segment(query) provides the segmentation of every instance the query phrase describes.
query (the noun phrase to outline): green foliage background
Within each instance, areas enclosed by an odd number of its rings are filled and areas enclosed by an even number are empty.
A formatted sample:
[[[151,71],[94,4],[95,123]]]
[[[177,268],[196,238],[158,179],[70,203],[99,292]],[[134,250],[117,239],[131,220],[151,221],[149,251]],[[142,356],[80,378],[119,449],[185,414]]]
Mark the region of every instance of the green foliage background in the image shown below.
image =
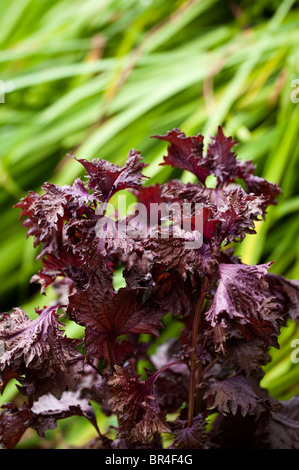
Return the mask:
[[[243,261],[250,264],[275,260],[272,271],[294,279],[299,279],[299,176],[299,105],[291,101],[291,92],[299,97],[292,85],[299,76],[299,8],[295,0],[241,0],[1,0],[0,31],[0,78],[5,85],[5,103],[0,104],[0,289],[1,311],[7,311],[16,306],[22,306],[28,314],[34,316],[34,307],[47,305],[54,294],[50,289],[46,297],[41,296],[37,288],[29,284],[30,278],[39,268],[31,239],[26,240],[26,230],[17,222],[18,212],[11,207],[31,189],[40,192],[40,185],[46,181],[62,184],[71,183],[81,172],[81,166],[65,155],[70,152],[86,159],[101,157],[122,165],[130,148],[140,149],[150,167],[145,172],[155,182],[181,175],[167,167],[158,167],[166,146],[148,137],[178,127],[188,135],[200,132],[208,137],[214,134],[219,124],[240,143],[236,150],[240,158],[254,160],[258,168],[257,174],[281,185],[283,192],[278,205],[269,210],[267,221],[259,226],[257,235],[247,237],[239,249]],[[299,392],[299,365],[291,363],[291,341],[299,335],[298,326],[291,323],[282,333],[279,350],[273,351],[273,362],[267,367],[263,384],[276,398],[285,399]],[[87,422],[78,418],[66,420],[41,443],[34,433],[27,432],[19,447],[57,447],[82,446],[95,434]],[[12,400],[16,403],[22,402],[13,382],[7,388],[1,402]],[[81,333],[70,323],[66,329],[70,337]],[[97,411],[101,427],[111,424]]]

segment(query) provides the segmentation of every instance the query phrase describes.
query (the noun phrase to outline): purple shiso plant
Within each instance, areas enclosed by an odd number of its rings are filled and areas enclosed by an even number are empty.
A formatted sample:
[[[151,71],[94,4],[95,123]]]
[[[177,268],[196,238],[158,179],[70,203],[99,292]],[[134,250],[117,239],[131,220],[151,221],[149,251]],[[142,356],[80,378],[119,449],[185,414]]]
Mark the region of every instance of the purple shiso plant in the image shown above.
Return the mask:
[[[162,164],[193,173],[197,182],[187,183],[174,179],[161,184],[150,185],[143,173],[145,166],[139,151],[131,150],[123,168],[102,159],[77,160],[86,170],[87,178],[75,180],[72,186],[44,183],[42,196],[32,192],[14,206],[21,209],[20,218],[39,251],[42,268],[31,280],[40,284],[42,294],[51,283],[60,295],[50,306],[35,310],[37,315],[32,321],[20,307],[0,315],[0,384],[2,394],[11,379],[15,379],[24,404],[4,403],[0,417],[0,445],[5,448],[15,448],[28,428],[34,429],[42,439],[47,430],[56,428],[58,420],[74,416],[83,416],[94,426],[97,437],[84,446],[90,448],[115,449],[192,449],[241,448],[256,449],[299,448],[299,396],[281,403],[260,386],[264,367],[271,359],[269,347],[278,347],[279,332],[289,319],[296,321],[299,315],[299,281],[289,280],[269,272],[270,264],[246,265],[233,251],[246,235],[255,233],[255,223],[265,218],[268,206],[274,204],[281,191],[277,185],[255,175],[255,165],[250,161],[240,161],[233,150],[236,143],[219,126],[217,135],[210,140],[204,152],[204,136],[187,137],[179,128],[157,137],[169,144]],[[148,208],[153,204],[201,205],[202,241],[200,246],[186,245],[193,233],[181,229],[179,238],[174,223],[167,226],[169,237],[163,237],[163,217],[155,227],[147,227],[147,237],[99,237],[96,228],[105,214],[105,207],[114,195],[124,190],[134,194],[136,201]],[[84,337],[80,339],[66,337],[63,322],[66,318],[84,327]],[[118,425],[103,431],[94,411],[95,405]],[[120,270],[125,286],[116,290],[114,279]],[[195,227],[196,210],[188,215],[191,227]],[[213,178],[214,184],[206,184]]]

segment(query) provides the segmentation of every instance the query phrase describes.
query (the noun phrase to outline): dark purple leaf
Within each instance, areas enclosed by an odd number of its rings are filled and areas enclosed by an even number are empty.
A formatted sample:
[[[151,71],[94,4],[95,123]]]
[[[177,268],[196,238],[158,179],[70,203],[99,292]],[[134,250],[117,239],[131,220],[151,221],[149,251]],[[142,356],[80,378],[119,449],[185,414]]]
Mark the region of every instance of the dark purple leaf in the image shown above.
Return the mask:
[[[205,168],[206,163],[203,158],[203,136],[199,134],[194,137],[186,137],[186,135],[178,129],[174,129],[164,136],[158,135],[152,137],[169,142],[168,153],[164,158],[164,162],[160,165],[171,165],[171,166],[192,172],[203,184],[209,174],[209,169]]]
[[[142,289],[126,288],[121,288],[116,292],[104,285],[104,287],[99,278],[94,278],[90,280],[90,286],[83,291],[78,291],[69,298],[68,313],[72,319],[81,325],[86,327],[86,343],[90,354],[98,354],[97,352],[103,345],[104,341],[108,341],[113,345],[115,345],[116,340],[120,335],[145,333],[154,335],[158,335],[158,329],[162,327],[160,320],[166,313],[158,305],[148,304],[143,304],[142,297]]]
[[[217,210],[216,214],[218,219],[221,223],[221,229],[220,234],[221,240],[230,243],[238,239],[243,240],[247,233],[251,234],[255,233],[255,221],[261,220],[264,215],[265,207],[265,199],[251,195],[247,195],[241,187],[227,191],[217,191]]]
[[[267,275],[267,279],[272,293],[277,299],[281,306],[285,319],[290,318],[295,322],[299,317],[299,280],[289,280],[281,276],[277,275],[271,273]]]
[[[260,415],[271,410],[272,404],[271,400],[265,391],[259,388],[258,382],[253,379],[247,379],[240,375],[239,376],[235,376],[222,381],[216,381],[212,379],[208,386],[208,388],[204,395],[204,399],[207,400],[207,409],[212,410],[216,409],[221,413],[225,415],[230,413],[236,415],[239,410],[242,416],[251,415],[255,416],[255,419],[259,419]]]
[[[64,326],[57,320],[57,306],[37,311],[40,315],[34,320],[30,320],[22,309],[16,307],[11,314],[3,313],[0,317],[0,340],[3,347],[3,352],[0,358],[0,370],[2,374],[8,369],[26,377],[20,379],[25,393],[33,397],[37,397],[45,393],[50,392],[59,398],[65,389],[74,389],[81,376],[83,363],[80,355],[76,348],[77,341],[65,337],[60,327]]]
[[[216,137],[212,137],[207,149],[207,157],[214,163],[211,166],[216,177],[218,182],[218,185],[222,186],[227,183],[235,179],[236,171],[236,154],[232,152],[232,148],[237,144],[237,141],[233,141],[231,137],[227,137],[224,135],[222,127],[218,125],[218,131]]]
[[[125,435],[130,439],[140,441],[146,441],[156,433],[171,432],[165,420],[165,413],[161,412],[154,395],[153,386],[154,382],[150,379],[146,380],[140,380],[140,376],[132,376],[127,369],[123,369],[115,365],[116,371],[109,383],[112,389],[113,394],[110,401],[113,405],[113,409],[117,413],[119,421],[119,437]]]
[[[188,422],[179,418],[176,419],[173,425],[173,430],[174,440],[170,448],[179,449],[199,449],[203,448],[205,444],[207,439],[206,428],[207,423],[205,419],[202,415],[199,415],[194,418],[191,426],[188,426]]]
[[[271,361],[271,357],[262,340],[258,338],[252,338],[250,342],[243,339],[233,338],[228,340],[226,346],[226,353],[224,357],[220,362],[222,370],[226,370],[228,375],[233,372],[244,374],[245,377],[255,376],[259,381],[263,378],[264,373],[261,367],[265,365]]]
[[[145,178],[142,174],[142,171],[147,165],[141,162],[142,157],[138,151],[131,150],[128,155],[126,163],[124,167],[120,167],[107,161],[99,159],[88,161],[84,159],[77,159],[85,168],[88,174],[88,187],[93,190],[95,198],[100,201],[107,201],[117,192],[124,189],[131,188],[139,189]]]
[[[263,433],[268,425],[269,418],[265,416],[265,419],[256,420],[254,416],[249,415],[243,416],[239,411],[235,416],[230,414],[226,416],[219,414],[213,422],[211,431],[209,433],[209,439],[207,443],[209,449],[238,449],[242,450],[253,449],[267,449],[268,445],[264,441]]]
[[[277,205],[277,197],[282,193],[281,189],[277,184],[270,182],[263,178],[256,176],[251,175],[247,178],[245,178],[246,187],[247,193],[252,193],[258,196],[262,196],[266,199],[268,204]]]
[[[80,396],[80,391],[75,393],[66,390],[59,400],[51,394],[41,396],[34,404],[31,408],[24,403],[22,409],[18,410],[13,404],[8,404],[3,406],[4,411],[0,415],[0,444],[7,449],[13,449],[18,443],[24,433],[29,427],[36,430],[40,438],[44,438],[47,430],[56,428],[58,420],[74,416],[82,416],[89,420],[99,434],[99,432],[94,411],[88,400]]]
[[[299,449],[299,396],[295,396],[289,400],[280,402],[280,409],[276,412],[274,412],[270,421],[266,441],[269,445],[271,449]]]
[[[32,415],[31,411],[25,403],[23,407],[20,411],[14,404],[6,404],[2,406],[3,410],[0,415],[0,445],[5,449],[14,449],[22,437],[24,433],[28,428],[27,424],[30,419]]]
[[[223,343],[226,335],[229,335],[230,331],[236,328],[248,339],[255,337],[259,337],[263,339],[266,344],[276,345],[276,339],[279,334],[279,329],[281,321],[281,313],[276,298],[272,296],[267,282],[266,277],[270,264],[265,265],[251,266],[240,264],[219,264],[218,268],[220,278],[218,287],[213,301],[206,315],[207,320],[211,326],[213,335],[220,348],[223,348]]]

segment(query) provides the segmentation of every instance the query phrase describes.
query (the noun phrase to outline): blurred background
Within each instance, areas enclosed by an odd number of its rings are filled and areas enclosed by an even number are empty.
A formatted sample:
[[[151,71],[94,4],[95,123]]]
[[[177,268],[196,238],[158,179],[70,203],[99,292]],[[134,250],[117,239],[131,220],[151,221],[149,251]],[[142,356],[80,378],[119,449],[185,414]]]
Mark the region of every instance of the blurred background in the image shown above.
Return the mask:
[[[122,165],[131,147],[140,150],[150,167],[145,172],[154,182],[181,175],[167,167],[159,167],[166,146],[148,137],[178,127],[188,135],[201,133],[208,137],[216,133],[218,124],[223,125],[226,134],[238,140],[237,154],[242,159],[253,159],[257,167],[257,174],[279,184],[283,191],[278,205],[269,209],[267,221],[257,228],[258,235],[248,236],[239,249],[243,262],[250,264],[275,260],[272,271],[292,279],[299,279],[299,38],[299,6],[294,0],[241,0],[1,0],[0,31],[0,85],[2,97],[0,105],[0,291],[1,313],[21,305],[28,314],[34,316],[34,307],[48,305],[54,295],[50,289],[46,297],[40,295],[37,286],[30,285],[30,277],[40,269],[31,238],[26,241],[26,231],[18,221],[19,211],[11,207],[30,190],[40,191],[40,186],[46,181],[69,185],[81,173],[81,166],[65,154],[70,153],[85,159],[100,157]],[[263,384],[276,398],[285,399],[299,392],[299,364],[291,363],[292,339],[299,337],[299,327],[291,323],[282,332],[279,350],[271,351],[274,360],[265,369]],[[18,447],[55,447],[62,448],[82,445],[94,436],[94,431],[83,418],[69,418],[60,423],[56,431],[48,431],[47,441],[41,442],[33,432],[27,431]],[[9,401],[22,402],[12,381],[1,398],[1,403]],[[67,332],[71,337],[79,333],[69,324]],[[98,410],[98,419],[106,420]]]

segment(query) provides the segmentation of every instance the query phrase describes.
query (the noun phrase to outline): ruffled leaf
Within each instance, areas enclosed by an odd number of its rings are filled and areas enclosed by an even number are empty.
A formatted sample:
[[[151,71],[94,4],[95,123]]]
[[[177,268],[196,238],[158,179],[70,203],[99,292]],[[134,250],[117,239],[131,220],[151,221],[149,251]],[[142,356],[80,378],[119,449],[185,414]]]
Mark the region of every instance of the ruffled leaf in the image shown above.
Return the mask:
[[[254,337],[259,337],[263,339],[266,344],[276,345],[276,339],[279,334],[281,321],[281,314],[278,303],[275,297],[271,293],[266,278],[267,271],[270,265],[266,265],[250,266],[242,264],[218,264],[220,280],[212,303],[206,314],[206,319],[210,323],[214,337],[216,330],[219,343],[218,345],[221,349],[225,340],[225,336],[229,334],[231,330],[236,329],[247,339]]]
[[[81,376],[83,363],[82,358],[76,347],[78,340],[72,340],[63,336],[63,332],[60,328],[61,324],[57,319],[57,306],[38,311],[39,315],[35,320],[30,320],[23,310],[19,308],[14,309],[11,314],[5,313],[0,315],[0,338],[3,348],[3,352],[0,358],[0,370],[2,374],[11,369],[16,373],[26,376],[20,379],[23,386],[23,392],[35,398],[49,392],[59,398],[65,389],[74,389]]]
[[[203,159],[203,136],[199,134],[194,137],[186,137],[186,135],[178,129],[174,129],[164,136],[158,135],[152,137],[169,142],[168,153],[164,158],[164,162],[160,165],[167,165],[189,171],[195,175],[203,184],[209,174],[209,169],[205,168],[206,163]]]
[[[271,401],[267,395],[266,392],[259,388],[258,382],[253,379],[247,379],[240,375],[239,376],[235,376],[222,381],[211,381],[206,392],[205,391],[204,397],[207,401],[207,408],[210,410],[216,409],[221,413],[225,415],[229,413],[236,415],[239,410],[242,416],[251,415],[258,419],[262,413],[269,412],[272,406]]]
[[[272,419],[270,421],[266,441],[269,445],[271,449],[299,449],[299,397],[295,396],[289,400],[280,403],[280,409],[272,415]]]
[[[162,326],[160,320],[165,313],[158,305],[148,304],[143,304],[142,289],[126,288],[121,288],[116,292],[103,286],[100,279],[95,277],[91,279],[89,287],[82,291],[78,291],[69,298],[68,313],[70,318],[86,328],[86,332],[85,337],[89,353],[97,355],[106,340],[115,347],[116,339],[120,336],[128,334],[136,334],[145,333],[154,335],[158,335],[158,331]]]
[[[201,449],[205,444],[207,439],[206,428],[207,423],[204,417],[200,414],[194,418],[191,426],[188,426],[188,422],[179,418],[176,419],[173,425],[173,430],[174,440],[170,448],[179,449]]]
[[[82,159],[77,159],[85,168],[88,174],[88,187],[93,190],[96,199],[103,202],[108,200],[117,192],[124,189],[131,188],[138,189],[141,185],[145,178],[142,171],[147,165],[140,161],[142,158],[139,152],[131,150],[128,155],[127,160],[124,166],[120,167],[107,161],[100,159],[96,159],[89,161]]]
[[[114,411],[117,413],[119,421],[119,437],[125,436],[129,439],[141,441],[148,441],[155,433],[170,432],[170,429],[166,422],[166,418],[165,413],[161,412],[155,397],[153,387],[154,383],[152,379],[140,380],[140,376],[132,376],[127,369],[123,369],[118,366],[115,366],[116,371],[108,383],[112,389],[113,394],[110,400],[113,406]]]

